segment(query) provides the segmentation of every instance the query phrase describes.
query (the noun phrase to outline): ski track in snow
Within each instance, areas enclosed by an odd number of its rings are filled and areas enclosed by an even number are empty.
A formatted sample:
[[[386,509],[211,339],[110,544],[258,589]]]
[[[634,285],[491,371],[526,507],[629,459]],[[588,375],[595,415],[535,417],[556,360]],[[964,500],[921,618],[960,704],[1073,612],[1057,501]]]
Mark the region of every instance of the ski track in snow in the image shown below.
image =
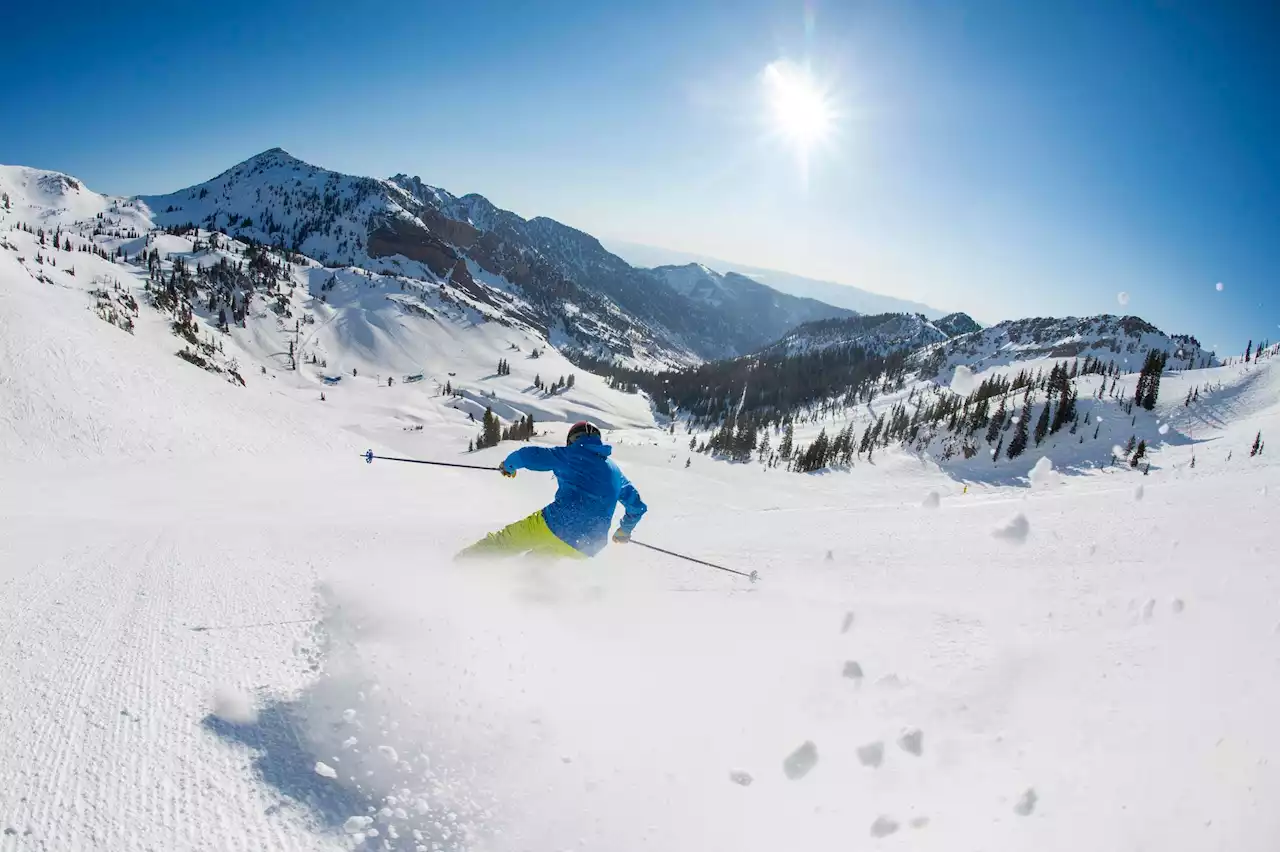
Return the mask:
[[[215,641],[187,627],[187,618],[243,618],[254,610],[252,596],[233,591],[264,587],[264,578],[210,556],[235,553],[214,535],[130,524],[77,521],[72,524],[53,522],[0,527],[8,543],[29,544],[30,572],[10,579],[0,600],[0,681],[9,686],[0,716],[4,757],[0,765],[0,812],[6,825],[30,828],[46,849],[315,849],[314,839],[301,821],[266,817],[273,803],[262,789],[226,781],[245,775],[247,757],[217,747],[199,725],[205,705],[212,707],[212,685],[220,678],[289,682],[288,659],[265,666],[261,638],[221,636]],[[210,640],[234,647],[239,658],[208,652]],[[305,573],[293,580],[310,583]]]

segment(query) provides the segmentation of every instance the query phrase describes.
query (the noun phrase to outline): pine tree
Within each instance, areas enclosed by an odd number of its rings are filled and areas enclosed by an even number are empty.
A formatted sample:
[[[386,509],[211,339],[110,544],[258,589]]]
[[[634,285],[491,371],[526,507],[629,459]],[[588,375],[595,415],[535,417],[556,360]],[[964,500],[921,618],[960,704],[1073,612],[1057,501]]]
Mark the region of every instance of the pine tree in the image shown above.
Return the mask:
[[[1013,459],[1021,455],[1026,449],[1029,438],[1029,428],[1028,423],[1030,418],[1031,406],[1029,393],[1024,400],[1024,405],[1018,418],[1013,438],[1009,443],[1007,451],[1008,458]]]
[[[1124,454],[1127,459],[1133,453],[1137,442],[1136,436],[1132,435],[1124,447]]]
[[[487,406],[482,419],[482,432],[480,438],[476,443],[476,448],[481,449],[496,446],[500,442],[502,435],[502,429],[500,420]]]
[[[1035,429],[1035,442],[1037,447],[1042,443],[1048,433],[1051,421],[1050,412],[1051,402],[1047,400],[1038,420]]]
[[[782,441],[779,446],[779,455],[785,461],[789,461],[792,456],[794,445],[794,427],[792,422],[788,421],[786,427]]]
[[[1004,446],[1004,440],[1002,435],[992,456],[993,463],[997,464]]]
[[[1262,445],[1261,437],[1261,433],[1259,430],[1251,449],[1251,457],[1257,456],[1260,453]]]
[[[1253,351],[1253,347],[1252,340],[1250,339],[1246,350],[1245,359],[1245,363],[1250,363]]]
[[[1004,425],[1007,415],[1005,401],[1002,397],[995,415],[991,418],[986,435],[986,441],[989,443],[995,440],[999,434],[1001,429]]]
[[[1153,349],[1148,351],[1135,391],[1134,402],[1147,410],[1152,410],[1157,402],[1161,377],[1168,357],[1162,352]]]
[[[567,381],[566,388],[572,389],[575,384],[575,374],[569,374]]]

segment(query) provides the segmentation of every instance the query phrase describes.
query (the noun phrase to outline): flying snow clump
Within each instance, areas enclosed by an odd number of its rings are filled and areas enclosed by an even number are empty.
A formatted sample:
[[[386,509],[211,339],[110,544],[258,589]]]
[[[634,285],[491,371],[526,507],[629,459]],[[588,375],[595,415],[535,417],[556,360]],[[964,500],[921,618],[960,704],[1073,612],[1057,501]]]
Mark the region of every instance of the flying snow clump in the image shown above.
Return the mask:
[[[1130,301],[1130,297],[1129,293],[1125,291],[1122,291],[1117,294],[1117,302],[1122,306],[1127,306]]]
[[[213,715],[222,721],[237,725],[251,725],[257,723],[258,715],[250,698],[243,692],[229,685],[222,685],[215,691]]]
[[[957,393],[963,395],[967,395],[971,393],[976,386],[976,380],[973,371],[968,367],[964,365],[957,365],[953,374],[951,385],[951,389]]]
[[[940,494],[936,491],[930,491],[925,497],[922,502],[922,506],[927,509],[935,509],[940,507]]]
[[[796,780],[803,778],[818,763],[818,756],[816,745],[811,741],[806,741],[786,758],[783,763],[784,773],[789,780]]]
[[[1050,487],[1058,482],[1059,476],[1054,470],[1053,462],[1047,457],[1041,457],[1029,472],[1028,477],[1032,488],[1041,489]]]
[[[1011,518],[992,530],[992,535],[997,538],[1017,544],[1021,544],[1025,542],[1029,534],[1030,528],[1029,522],[1024,514],[1018,513]]]

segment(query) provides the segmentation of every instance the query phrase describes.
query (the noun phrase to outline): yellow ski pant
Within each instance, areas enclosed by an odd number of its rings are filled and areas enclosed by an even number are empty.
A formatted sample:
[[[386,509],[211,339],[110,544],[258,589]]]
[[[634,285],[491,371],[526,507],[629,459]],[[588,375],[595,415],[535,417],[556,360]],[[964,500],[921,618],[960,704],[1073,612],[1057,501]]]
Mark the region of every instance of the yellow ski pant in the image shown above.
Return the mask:
[[[588,557],[556,536],[547,525],[541,510],[486,536],[457,554],[456,559],[461,559],[481,557],[498,558],[529,552],[542,557],[557,558],[584,559]]]

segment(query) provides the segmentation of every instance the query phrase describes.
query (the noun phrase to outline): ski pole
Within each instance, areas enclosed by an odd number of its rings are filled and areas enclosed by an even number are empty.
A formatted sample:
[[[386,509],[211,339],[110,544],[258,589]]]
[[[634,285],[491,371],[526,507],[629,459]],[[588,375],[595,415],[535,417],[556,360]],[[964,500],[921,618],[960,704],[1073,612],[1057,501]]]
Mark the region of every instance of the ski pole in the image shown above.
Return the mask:
[[[645,548],[694,563],[730,573],[748,578],[753,583],[758,581],[759,575],[757,571],[745,572],[729,568],[668,550],[635,540],[631,538],[630,543]]]
[[[391,457],[375,455],[371,449],[361,455],[370,465],[374,459],[448,467],[491,471],[500,470],[495,466],[485,466],[437,461]]]

